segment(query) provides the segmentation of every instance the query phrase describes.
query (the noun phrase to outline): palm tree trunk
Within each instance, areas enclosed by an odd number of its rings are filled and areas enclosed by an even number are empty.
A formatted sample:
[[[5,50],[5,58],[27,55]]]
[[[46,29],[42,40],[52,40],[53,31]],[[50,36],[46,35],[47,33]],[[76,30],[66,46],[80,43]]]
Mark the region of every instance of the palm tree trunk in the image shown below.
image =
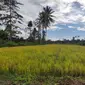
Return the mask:
[[[45,37],[46,45],[47,43],[47,29],[46,27]]]
[[[42,43],[45,44],[45,32],[43,28],[42,33]]]

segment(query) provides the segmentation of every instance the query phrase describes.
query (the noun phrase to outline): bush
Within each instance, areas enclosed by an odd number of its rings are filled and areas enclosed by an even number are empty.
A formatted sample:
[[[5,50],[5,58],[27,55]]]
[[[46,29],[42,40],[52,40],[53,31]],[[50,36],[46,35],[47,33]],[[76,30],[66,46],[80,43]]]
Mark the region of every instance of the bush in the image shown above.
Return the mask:
[[[7,47],[20,46],[25,46],[34,45],[38,45],[37,41],[36,43],[30,42],[21,42],[23,41],[17,42],[5,40],[0,40],[0,47]]]
[[[5,47],[6,46],[10,47],[14,46],[18,46],[18,44],[12,41],[8,41],[4,43],[5,44],[0,45]]]

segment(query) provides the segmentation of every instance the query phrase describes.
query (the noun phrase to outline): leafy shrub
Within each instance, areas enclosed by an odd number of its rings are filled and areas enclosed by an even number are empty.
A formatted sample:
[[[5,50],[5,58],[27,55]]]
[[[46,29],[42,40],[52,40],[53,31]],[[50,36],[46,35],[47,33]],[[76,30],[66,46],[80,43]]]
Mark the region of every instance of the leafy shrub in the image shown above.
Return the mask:
[[[17,46],[18,44],[12,41],[8,41],[3,44],[1,45],[5,47],[6,45],[8,47]]]

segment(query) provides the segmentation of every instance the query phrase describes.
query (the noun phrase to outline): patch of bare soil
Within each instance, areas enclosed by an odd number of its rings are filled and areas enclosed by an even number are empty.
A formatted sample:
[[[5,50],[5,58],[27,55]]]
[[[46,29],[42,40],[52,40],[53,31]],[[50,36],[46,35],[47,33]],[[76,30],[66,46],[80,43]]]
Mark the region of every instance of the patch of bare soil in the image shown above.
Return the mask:
[[[1,81],[0,79],[0,85],[13,85],[12,82],[8,81]]]
[[[85,82],[79,80],[73,79],[62,79],[58,81],[58,85],[85,85]]]
[[[63,79],[58,80],[57,84],[53,84],[53,83],[47,84],[47,85],[85,85],[85,82],[80,80],[77,80],[77,79],[63,78]],[[31,84],[24,84],[22,82],[17,82],[17,83],[12,82],[7,80],[0,80],[0,85],[44,85],[44,82],[39,82],[39,81],[37,81]],[[46,84],[45,85],[46,85]]]

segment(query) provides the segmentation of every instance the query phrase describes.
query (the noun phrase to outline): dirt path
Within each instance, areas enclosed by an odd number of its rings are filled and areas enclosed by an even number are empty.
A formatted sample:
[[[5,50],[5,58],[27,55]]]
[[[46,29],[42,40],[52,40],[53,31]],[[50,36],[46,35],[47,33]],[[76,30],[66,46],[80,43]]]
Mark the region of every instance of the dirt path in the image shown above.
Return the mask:
[[[57,84],[54,84],[55,85],[85,85],[85,81],[83,80],[72,79],[74,78],[70,79],[72,78],[64,78],[57,81]],[[12,81],[5,76],[0,76],[0,85],[23,85],[21,84],[23,83],[19,82],[16,84],[15,84],[12,82],[10,82]],[[29,84],[32,85],[42,85],[40,84],[32,83],[34,84]],[[45,83],[41,84],[43,85]],[[52,85],[54,85],[53,84],[49,84]],[[26,85],[26,84],[25,83],[25,85]]]
[[[59,85],[85,85],[85,82],[83,81],[78,80],[74,79],[62,79],[58,81]]]
[[[8,77],[4,75],[0,75],[0,85],[13,85]]]
[[[12,85],[10,81],[4,81],[0,80],[0,85]]]

